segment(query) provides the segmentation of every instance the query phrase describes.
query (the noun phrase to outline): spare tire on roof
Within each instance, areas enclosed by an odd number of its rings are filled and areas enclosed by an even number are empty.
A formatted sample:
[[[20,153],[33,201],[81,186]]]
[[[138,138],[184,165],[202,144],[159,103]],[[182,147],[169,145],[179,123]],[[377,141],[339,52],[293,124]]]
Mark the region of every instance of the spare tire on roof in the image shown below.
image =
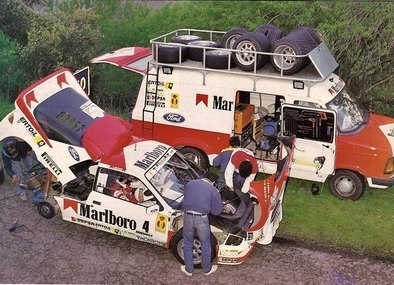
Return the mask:
[[[154,45],[153,52],[153,56],[156,61],[163,63],[176,63],[183,62],[187,60],[187,46],[183,45],[157,44],[159,45]],[[156,55],[156,51],[158,51],[158,58]]]
[[[172,38],[172,42],[174,43],[178,43],[187,45],[189,42],[198,40],[202,40],[203,39],[199,36],[193,35],[177,35]]]
[[[225,69],[232,68],[236,65],[235,64],[232,57],[231,58],[231,53],[230,51],[222,50],[211,50],[206,52],[205,56],[206,56],[205,62],[205,66],[208,68],[217,69]]]
[[[224,34],[221,41],[220,46],[227,49],[233,49],[234,44],[237,39],[248,32],[249,31],[245,28],[244,28],[237,27],[230,30]]]
[[[270,49],[270,43],[268,37],[260,33],[256,32],[249,32],[238,38],[238,39],[234,44],[234,49],[240,50],[232,53],[233,60],[239,68],[245,71],[253,71],[256,64],[256,70],[260,69],[267,63],[268,59],[268,55],[256,54],[256,52],[268,52]]]
[[[197,41],[193,41],[188,43],[188,58],[195,61],[202,61],[203,59],[204,50],[206,52],[213,49],[210,49],[210,47],[216,48],[220,46],[217,42],[204,40],[199,40]],[[193,47],[193,46],[197,46],[198,47]]]
[[[283,30],[271,24],[264,24],[266,25],[262,25],[256,28],[254,31],[257,32],[261,33],[268,37],[272,46],[276,41],[285,36],[285,34]]]
[[[276,54],[282,54],[280,55],[271,55],[271,63],[274,68],[279,72],[283,71],[283,75],[290,75],[295,73],[301,70],[307,66],[310,61],[308,56],[302,57],[293,57],[296,55],[305,55],[318,46],[321,42],[320,36],[316,30],[312,28],[308,27],[300,27],[295,29],[286,36],[280,39],[273,44],[271,51]]]

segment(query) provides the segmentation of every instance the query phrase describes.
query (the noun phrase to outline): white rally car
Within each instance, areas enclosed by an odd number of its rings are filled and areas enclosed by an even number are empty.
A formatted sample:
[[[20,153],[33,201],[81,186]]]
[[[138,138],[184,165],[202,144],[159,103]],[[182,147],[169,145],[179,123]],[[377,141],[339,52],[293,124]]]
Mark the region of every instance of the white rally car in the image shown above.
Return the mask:
[[[45,200],[39,203],[37,207],[39,213],[48,219],[59,213],[64,220],[111,233],[170,248],[178,260],[183,263],[183,239],[182,235],[183,215],[181,208],[185,183],[204,174],[196,165],[188,161],[175,149],[163,143],[149,140],[143,140],[133,136],[132,125],[121,119],[107,114],[88,98],[69,69],[62,69],[51,74],[22,91],[15,101],[15,109],[0,122],[0,140],[15,137],[28,143],[33,149],[38,159],[50,173],[48,181],[57,181],[45,188]],[[253,182],[250,190],[253,207],[251,211],[245,211],[245,206],[236,198],[230,201],[224,200],[224,213],[218,217],[211,217],[212,243],[212,259],[216,258],[219,264],[239,264],[245,261],[256,243],[267,244],[271,242],[282,218],[282,202],[287,179],[292,152],[291,139],[281,138],[287,152],[277,173],[263,180]],[[196,266],[201,264],[200,243],[196,238],[194,256]]]

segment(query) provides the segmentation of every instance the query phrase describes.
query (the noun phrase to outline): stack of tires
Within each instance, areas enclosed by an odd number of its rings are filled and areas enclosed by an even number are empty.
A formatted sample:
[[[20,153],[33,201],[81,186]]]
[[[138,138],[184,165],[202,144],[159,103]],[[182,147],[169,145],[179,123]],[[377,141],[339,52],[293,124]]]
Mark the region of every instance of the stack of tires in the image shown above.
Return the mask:
[[[153,55],[156,60],[163,63],[178,63],[186,61],[187,59],[200,62],[205,62],[206,68],[221,69],[228,69],[236,66],[245,71],[252,71],[261,69],[269,62],[277,71],[286,75],[290,75],[300,71],[309,64],[309,57],[295,57],[298,55],[304,55],[308,53],[321,43],[320,35],[315,29],[308,27],[300,27],[293,30],[286,36],[283,30],[271,24],[267,24],[258,27],[251,32],[244,28],[238,27],[232,29],[225,33],[222,38],[220,43],[203,39],[195,35],[181,35],[172,37],[172,43],[177,44],[160,44],[154,47]]]

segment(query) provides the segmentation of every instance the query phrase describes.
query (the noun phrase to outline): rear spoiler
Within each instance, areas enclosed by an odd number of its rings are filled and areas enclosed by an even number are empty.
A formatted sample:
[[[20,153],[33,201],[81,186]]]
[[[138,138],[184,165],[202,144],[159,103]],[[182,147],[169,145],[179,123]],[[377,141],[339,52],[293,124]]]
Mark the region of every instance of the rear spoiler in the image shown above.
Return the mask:
[[[151,49],[143,47],[128,47],[106,53],[106,54],[96,57],[91,60],[91,63],[106,63],[114,65],[124,69],[132,71],[139,74],[144,75],[147,71],[147,63],[153,59],[152,53]]]

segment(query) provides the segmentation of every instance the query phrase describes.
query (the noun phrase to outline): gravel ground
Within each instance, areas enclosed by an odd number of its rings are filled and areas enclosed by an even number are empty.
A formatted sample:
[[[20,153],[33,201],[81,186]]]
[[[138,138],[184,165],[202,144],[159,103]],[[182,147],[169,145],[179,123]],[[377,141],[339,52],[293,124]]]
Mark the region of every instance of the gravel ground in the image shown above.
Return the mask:
[[[27,202],[22,202],[16,194],[15,190],[3,185],[0,189],[0,283],[103,284],[254,284],[290,284],[379,285],[394,284],[394,263],[381,261],[369,257],[340,252],[331,252],[297,246],[275,241],[267,246],[257,245],[251,256],[244,264],[237,266],[219,266],[218,272],[206,277],[197,269],[192,277],[186,277],[179,269],[179,264],[169,250],[163,248],[62,221],[60,215],[48,220],[38,215],[34,207]],[[16,219],[23,226],[10,233],[9,228]]]

